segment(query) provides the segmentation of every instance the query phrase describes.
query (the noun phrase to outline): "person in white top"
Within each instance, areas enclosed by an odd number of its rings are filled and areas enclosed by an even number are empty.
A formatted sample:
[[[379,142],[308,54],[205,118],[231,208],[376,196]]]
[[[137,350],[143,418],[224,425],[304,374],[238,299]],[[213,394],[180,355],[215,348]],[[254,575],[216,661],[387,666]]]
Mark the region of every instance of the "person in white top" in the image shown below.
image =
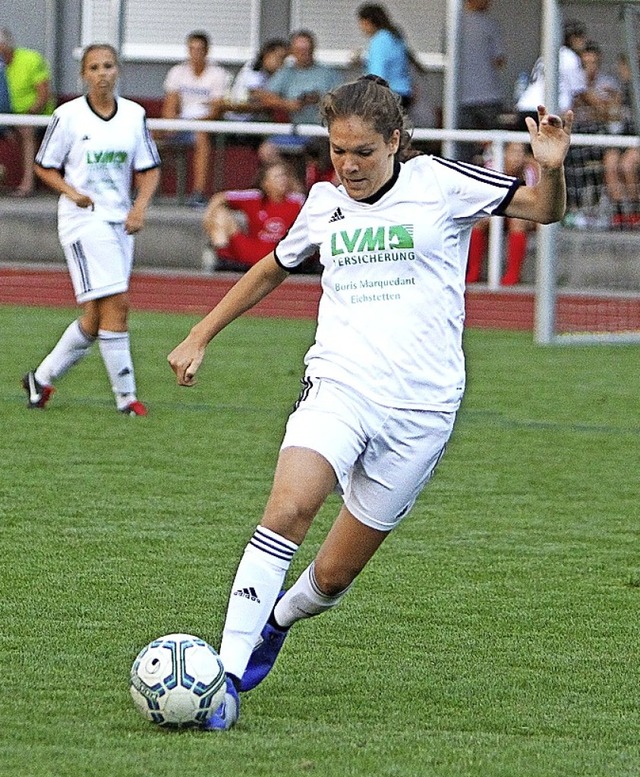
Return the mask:
[[[189,34],[187,38],[188,60],[174,66],[168,71],[164,84],[165,95],[162,108],[162,117],[168,119],[178,118],[200,120],[213,120],[221,117],[223,109],[223,100],[226,96],[232,80],[229,72],[220,66],[206,61],[210,45],[208,35],[200,30]],[[193,188],[190,201],[192,205],[205,207],[207,200],[205,195],[210,157],[210,138],[208,132],[178,133],[178,140],[194,145],[193,164]]]
[[[159,182],[159,155],[147,129],[144,108],[115,94],[119,70],[116,50],[108,44],[92,44],[82,53],[81,74],[87,88],[86,95],[65,103],[55,110],[37,154],[35,172],[41,180],[60,194],[58,209],[58,230],[77,300],[84,313],[67,328],[55,346],[38,367],[23,377],[29,408],[44,408],[54,391],[53,383],[86,355],[97,338],[119,411],[128,415],[147,416],[147,408],[138,400],[128,333],[128,289],[133,260],[133,235],[143,227],[148,206]],[[137,190],[135,202],[130,201],[133,177]]]
[[[559,50],[558,75],[558,109],[561,114],[574,107],[575,100],[587,91],[586,77],[580,55],[587,42],[587,34],[585,25],[580,20],[566,20],[563,30],[564,34],[563,43]],[[526,116],[533,117],[536,113],[538,105],[544,102],[545,95],[544,62],[540,57],[535,63],[527,86],[517,101],[516,109],[520,115],[520,129],[525,129],[524,120]]]
[[[322,290],[315,341],[307,354],[302,394],[287,423],[270,496],[261,521],[247,545],[233,581],[220,651],[228,678],[224,703],[207,721],[205,728],[227,730],[238,717],[240,691],[249,691],[267,676],[292,624],[335,607],[389,533],[407,515],[444,452],[464,390],[465,377],[462,341],[466,257],[472,225],[487,215],[501,215],[548,223],[561,219],[565,207],[564,160],[569,146],[572,114],[564,122],[539,105],[538,122],[527,120],[532,148],[542,173],[532,188],[505,174],[431,156],[417,156],[401,163],[410,141],[399,99],[377,76],[367,76],[330,91],[321,102],[323,121],[328,126],[331,158],[341,184],[316,183],[293,227],[272,252],[254,266],[167,357],[180,385],[192,386],[209,342],[226,326],[283,282],[289,271],[318,249],[323,267]],[[343,495],[343,506],[313,561],[287,591],[280,591],[291,561],[322,504],[335,488]]]
[[[271,39],[265,42],[254,59],[244,64],[235,77],[229,93],[229,97],[223,104],[224,111],[223,118],[227,120],[242,121],[250,121],[265,120],[265,112],[261,104],[260,95],[269,78],[277,72],[284,64],[288,51],[288,43],[283,39]]]

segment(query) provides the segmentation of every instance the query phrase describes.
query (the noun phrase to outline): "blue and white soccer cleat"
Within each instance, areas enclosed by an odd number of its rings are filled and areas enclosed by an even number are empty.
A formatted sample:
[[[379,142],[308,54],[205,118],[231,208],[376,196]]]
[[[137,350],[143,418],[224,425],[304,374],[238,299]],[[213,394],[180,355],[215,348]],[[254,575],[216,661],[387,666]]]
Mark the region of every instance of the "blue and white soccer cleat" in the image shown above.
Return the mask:
[[[280,629],[267,622],[261,633],[259,641],[253,651],[239,685],[239,691],[244,692],[251,690],[261,683],[270,672],[283,645],[289,629]],[[284,595],[285,591],[281,591],[278,596],[277,601]]]
[[[226,682],[226,690],[224,700],[220,706],[208,717],[203,726],[205,730],[228,730],[237,722],[239,715],[239,707],[240,705],[238,693],[231,679],[227,675]]]

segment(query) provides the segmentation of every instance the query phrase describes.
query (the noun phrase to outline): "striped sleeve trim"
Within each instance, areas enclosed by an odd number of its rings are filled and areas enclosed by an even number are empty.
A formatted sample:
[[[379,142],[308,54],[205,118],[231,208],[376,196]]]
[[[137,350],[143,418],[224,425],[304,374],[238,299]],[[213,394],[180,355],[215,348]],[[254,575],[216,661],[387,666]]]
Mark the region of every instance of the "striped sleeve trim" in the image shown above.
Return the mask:
[[[55,130],[59,124],[60,120],[58,116],[54,114],[46,129],[43,139],[35,159],[36,163],[43,167],[42,160],[46,152],[47,147]]]
[[[147,167],[143,170],[139,170],[139,172],[143,172],[144,170],[153,169],[161,165],[161,161],[157,147],[153,140],[147,125],[146,118],[143,118],[143,137],[145,146],[150,157],[154,164]]]
[[[467,163],[450,160],[438,157],[433,157],[434,161],[449,169],[459,173],[475,180],[502,188],[509,189],[512,185],[515,179],[511,176],[505,174],[494,170],[483,168]]]
[[[285,560],[290,561],[299,546],[274,532],[264,527],[258,526],[249,542],[250,545],[263,552],[274,557]]]

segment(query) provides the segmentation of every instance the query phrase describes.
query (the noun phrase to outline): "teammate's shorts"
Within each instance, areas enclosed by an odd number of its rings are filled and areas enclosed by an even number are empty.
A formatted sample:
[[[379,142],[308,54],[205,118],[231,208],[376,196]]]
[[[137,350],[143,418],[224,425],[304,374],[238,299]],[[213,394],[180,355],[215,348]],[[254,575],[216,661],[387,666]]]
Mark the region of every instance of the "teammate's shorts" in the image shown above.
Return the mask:
[[[127,291],[133,263],[134,237],[126,233],[123,223],[111,223],[96,220],[95,224],[76,241],[63,247],[77,302],[81,303]]]
[[[330,380],[305,378],[305,385],[295,409],[288,419],[281,449],[294,446],[311,449],[322,455],[334,469],[345,506],[362,523],[375,529],[386,531],[393,529],[411,509],[421,491],[433,474],[452,432],[456,412],[392,408],[377,404],[343,385]]]

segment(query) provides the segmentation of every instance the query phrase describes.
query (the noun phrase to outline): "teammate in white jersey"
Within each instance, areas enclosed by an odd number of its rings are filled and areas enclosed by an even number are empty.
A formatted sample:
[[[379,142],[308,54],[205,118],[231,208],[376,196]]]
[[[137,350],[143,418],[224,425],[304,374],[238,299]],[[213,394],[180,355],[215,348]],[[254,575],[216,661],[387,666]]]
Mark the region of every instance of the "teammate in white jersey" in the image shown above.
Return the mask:
[[[572,113],[563,121],[539,106],[538,121],[528,120],[532,149],[541,169],[540,182],[530,188],[501,173],[429,156],[418,156],[400,163],[409,141],[399,100],[379,78],[368,76],[331,91],[322,102],[323,120],[328,127],[332,162],[342,185],[314,185],[299,217],[275,251],[256,264],[168,356],[180,385],[191,386],[210,339],[280,284],[291,270],[318,248],[324,269],[316,340],[307,354],[303,392],[287,423],[270,496],[262,520],[249,541],[233,582],[220,652],[228,676],[226,701],[207,722],[207,729],[228,729],[238,717],[238,692],[253,689],[270,670],[292,624],[335,607],[388,534],[409,511],[443,454],[465,386],[462,341],[466,257],[473,223],[491,214],[547,223],[559,220],[565,211],[564,160],[569,147]],[[313,562],[285,593],[281,590],[290,562],[326,497],[337,487],[345,502]]]
[[[116,96],[115,89],[119,71],[116,51],[108,44],[93,44],[84,51],[81,62],[81,73],[87,87],[86,95],[63,104],[54,113],[36,157],[36,175],[49,186],[61,194],[58,207],[58,232],[67,262],[77,301],[83,308],[83,314],[67,328],[53,349],[36,369],[23,377],[29,408],[44,408],[54,391],[53,384],[87,353],[97,338],[119,411],[128,415],[145,416],[147,408],[138,400],[128,333],[128,289],[133,260],[133,235],[143,227],[147,208],[159,182],[159,155],[146,126],[144,109],[136,103]],[[134,176],[137,195],[132,205],[131,190]]]

